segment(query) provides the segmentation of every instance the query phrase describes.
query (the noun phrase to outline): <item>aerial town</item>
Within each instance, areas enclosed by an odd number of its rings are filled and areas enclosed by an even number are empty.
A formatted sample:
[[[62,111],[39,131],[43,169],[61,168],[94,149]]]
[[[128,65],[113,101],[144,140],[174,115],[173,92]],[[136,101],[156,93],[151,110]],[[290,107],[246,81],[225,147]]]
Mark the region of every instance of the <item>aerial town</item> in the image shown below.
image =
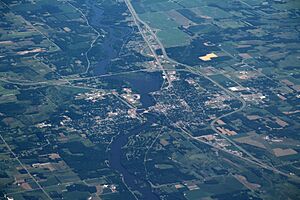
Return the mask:
[[[0,200],[192,200],[295,200],[300,198],[300,48],[300,2],[295,0],[80,0],[0,0]]]

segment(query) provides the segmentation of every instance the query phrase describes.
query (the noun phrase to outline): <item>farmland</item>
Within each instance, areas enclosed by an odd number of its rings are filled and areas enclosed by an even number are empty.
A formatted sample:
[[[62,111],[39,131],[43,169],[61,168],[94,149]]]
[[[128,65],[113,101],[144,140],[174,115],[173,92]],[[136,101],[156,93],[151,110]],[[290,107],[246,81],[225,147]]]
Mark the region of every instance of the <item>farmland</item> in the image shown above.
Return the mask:
[[[0,0],[0,199],[51,199],[129,200],[140,199],[153,200],[256,199],[300,199],[300,173],[299,166],[300,141],[299,100],[300,96],[299,67],[299,21],[300,5],[298,1],[228,0],[104,0]]]

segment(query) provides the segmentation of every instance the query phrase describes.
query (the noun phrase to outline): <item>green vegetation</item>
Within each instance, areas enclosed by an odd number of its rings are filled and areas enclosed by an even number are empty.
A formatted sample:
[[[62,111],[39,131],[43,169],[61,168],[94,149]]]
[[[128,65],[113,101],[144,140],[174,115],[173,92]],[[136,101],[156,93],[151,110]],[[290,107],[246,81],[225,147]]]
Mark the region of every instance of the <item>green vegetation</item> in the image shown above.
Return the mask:
[[[298,199],[300,194],[299,185],[300,168],[299,157],[300,150],[299,93],[299,4],[297,0],[286,1],[238,0],[138,0],[74,0],[70,1],[60,0],[0,0],[0,195],[0,199],[40,200],[75,199],[132,200],[136,199],[193,200],[215,199],[222,200],[249,199]]]

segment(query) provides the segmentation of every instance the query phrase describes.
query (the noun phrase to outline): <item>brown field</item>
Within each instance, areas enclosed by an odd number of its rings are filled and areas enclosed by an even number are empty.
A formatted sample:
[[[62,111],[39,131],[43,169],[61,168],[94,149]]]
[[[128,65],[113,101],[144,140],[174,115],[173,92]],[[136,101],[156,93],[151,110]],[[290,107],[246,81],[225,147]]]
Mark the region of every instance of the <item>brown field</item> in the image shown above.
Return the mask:
[[[274,150],[273,148],[273,152],[277,158],[278,157],[292,155],[299,153],[293,149],[290,148],[286,149],[279,148],[275,148]]]
[[[251,190],[256,190],[261,187],[259,184],[251,183],[247,181],[249,180],[245,179],[247,178],[241,175],[234,175],[235,178],[242,184],[247,188]]]
[[[33,188],[27,183],[25,182],[21,184],[21,187],[26,190],[30,190]]]
[[[60,155],[56,153],[51,153],[50,155],[49,153],[49,158],[54,159],[52,160],[56,159],[59,159],[60,157]]]
[[[256,115],[247,115],[246,117],[250,120],[256,120],[262,118],[260,116]]]
[[[246,53],[240,53],[239,56],[245,59],[249,59],[253,57]]]
[[[253,146],[261,148],[266,149],[265,145],[262,143],[254,139],[250,136],[244,136],[246,137],[242,137],[234,139],[236,141],[240,143],[248,144]]]
[[[44,50],[41,48],[35,48],[37,49],[22,51],[16,53],[19,55],[25,55],[29,53],[37,53],[45,51],[46,50]]]
[[[221,134],[225,134],[230,136],[238,134],[235,132],[236,131],[226,129],[222,127],[221,129],[221,127],[217,127],[217,128]]]
[[[275,119],[276,123],[282,127],[285,127],[289,125],[288,123],[284,121],[277,117]]]
[[[164,146],[168,145],[170,143],[168,141],[164,139],[160,139],[160,143]]]
[[[220,125],[225,125],[226,123],[220,119],[216,121],[218,122],[217,123]]]

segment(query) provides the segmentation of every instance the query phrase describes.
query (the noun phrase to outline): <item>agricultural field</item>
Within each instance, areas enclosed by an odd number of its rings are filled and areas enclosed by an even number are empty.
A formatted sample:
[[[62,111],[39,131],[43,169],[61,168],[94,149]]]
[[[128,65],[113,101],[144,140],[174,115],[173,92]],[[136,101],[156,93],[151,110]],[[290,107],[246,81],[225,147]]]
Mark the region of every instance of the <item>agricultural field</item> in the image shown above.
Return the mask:
[[[0,200],[56,200],[60,199],[81,200],[236,200],[244,199],[265,200],[300,199],[300,106],[299,58],[300,4],[298,0],[214,0],[0,0]]]

